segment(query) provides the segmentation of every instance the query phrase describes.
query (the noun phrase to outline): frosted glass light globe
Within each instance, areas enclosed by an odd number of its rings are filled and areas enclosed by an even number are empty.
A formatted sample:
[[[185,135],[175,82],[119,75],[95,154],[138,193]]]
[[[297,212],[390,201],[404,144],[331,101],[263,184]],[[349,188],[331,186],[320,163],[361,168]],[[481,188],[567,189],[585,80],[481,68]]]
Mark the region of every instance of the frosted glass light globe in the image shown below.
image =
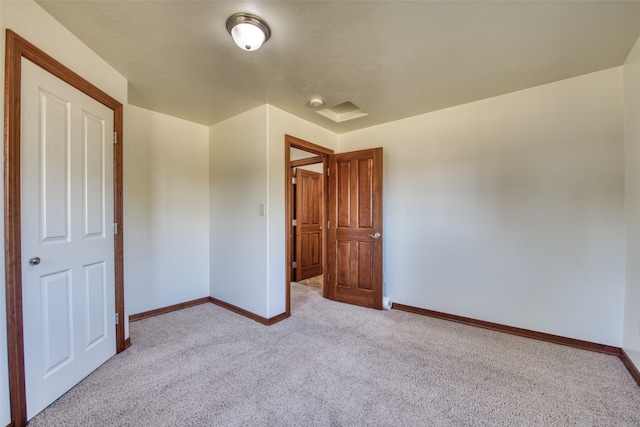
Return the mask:
[[[260,48],[265,40],[265,35],[261,29],[254,25],[249,23],[240,23],[231,28],[231,34],[236,44],[242,49],[248,51],[254,51]]]

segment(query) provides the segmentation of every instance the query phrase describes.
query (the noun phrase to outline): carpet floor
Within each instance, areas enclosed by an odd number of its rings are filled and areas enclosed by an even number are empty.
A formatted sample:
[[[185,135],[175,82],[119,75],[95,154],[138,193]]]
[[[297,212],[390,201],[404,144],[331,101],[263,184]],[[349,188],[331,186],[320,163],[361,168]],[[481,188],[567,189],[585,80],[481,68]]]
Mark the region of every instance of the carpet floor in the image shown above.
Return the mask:
[[[209,303],[131,323],[132,347],[114,357],[29,422],[31,426],[640,426],[640,389],[618,358],[394,310],[377,311],[322,299],[317,288],[292,283],[292,317],[268,327]]]

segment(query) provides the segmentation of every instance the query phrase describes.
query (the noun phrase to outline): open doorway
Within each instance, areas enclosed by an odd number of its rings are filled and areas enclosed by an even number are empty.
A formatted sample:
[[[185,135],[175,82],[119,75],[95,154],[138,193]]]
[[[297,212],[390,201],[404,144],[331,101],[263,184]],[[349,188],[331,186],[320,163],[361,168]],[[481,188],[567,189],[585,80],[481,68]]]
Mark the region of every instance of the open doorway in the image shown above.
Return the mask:
[[[291,281],[309,280],[316,286],[321,286],[323,297],[327,296],[326,276],[324,273],[327,263],[326,227],[328,215],[328,182],[327,178],[328,156],[334,154],[333,150],[285,134],[286,203],[286,228],[287,232],[286,247],[286,315],[290,315]]]
[[[285,239],[286,249],[286,317],[291,315],[291,282],[294,278],[294,230],[293,168],[322,162],[323,192],[320,234],[323,242],[322,247],[323,262],[322,267],[322,296],[331,300],[373,308],[382,309],[383,277],[382,269],[383,259],[382,164],[384,151],[380,147],[336,154],[331,150],[285,134],[285,216],[287,235]],[[306,153],[304,159],[291,160],[291,153],[294,148]]]

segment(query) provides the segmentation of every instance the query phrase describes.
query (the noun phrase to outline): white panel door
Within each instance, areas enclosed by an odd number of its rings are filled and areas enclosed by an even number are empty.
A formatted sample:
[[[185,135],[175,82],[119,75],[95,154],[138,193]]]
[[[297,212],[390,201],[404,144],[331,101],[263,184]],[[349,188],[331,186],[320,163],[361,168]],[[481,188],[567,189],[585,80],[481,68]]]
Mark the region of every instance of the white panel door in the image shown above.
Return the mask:
[[[113,111],[23,58],[22,62],[21,149],[21,206],[23,301],[26,397],[29,420],[116,353],[113,211]]]

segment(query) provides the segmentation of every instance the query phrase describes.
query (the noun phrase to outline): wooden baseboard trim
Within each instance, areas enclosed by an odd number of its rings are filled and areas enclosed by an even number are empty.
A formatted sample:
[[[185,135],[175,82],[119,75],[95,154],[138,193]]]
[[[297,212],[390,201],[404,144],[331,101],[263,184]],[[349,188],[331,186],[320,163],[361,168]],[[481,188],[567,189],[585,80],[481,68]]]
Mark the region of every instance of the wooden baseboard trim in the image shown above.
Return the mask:
[[[260,316],[241,308],[223,301],[217,299],[209,296],[209,301],[214,304],[255,321],[264,325],[269,326],[274,324],[289,317],[286,312],[279,315],[271,318],[267,318]]]
[[[129,321],[132,322],[155,316],[175,311],[194,306],[209,302],[209,297],[205,297],[197,299],[177,304],[148,311],[130,315],[129,317]]]
[[[160,315],[209,302],[253,320],[264,325],[269,326],[279,322],[290,316],[286,312],[271,318],[267,318],[260,316],[238,307],[212,297],[204,297],[197,299],[181,303],[148,311],[135,314],[129,316],[129,321],[133,322],[154,316]],[[131,344],[130,338],[127,338],[125,342],[125,348],[128,348]]]
[[[394,303],[392,308],[413,313],[455,322],[483,328],[548,342],[577,348],[621,357],[622,353],[622,349],[617,347],[606,345],[545,333],[505,325],[454,315],[441,312]]]
[[[623,363],[638,385],[639,387],[640,385],[640,371],[631,360],[628,355],[623,349],[621,353],[620,357]]]
[[[124,348],[126,349],[130,347],[132,343],[131,344],[131,340],[129,336],[128,338],[125,339],[125,343]]]
[[[266,325],[269,326],[270,326],[279,322],[291,316],[285,312],[284,312],[279,315],[272,317],[268,319]]]

